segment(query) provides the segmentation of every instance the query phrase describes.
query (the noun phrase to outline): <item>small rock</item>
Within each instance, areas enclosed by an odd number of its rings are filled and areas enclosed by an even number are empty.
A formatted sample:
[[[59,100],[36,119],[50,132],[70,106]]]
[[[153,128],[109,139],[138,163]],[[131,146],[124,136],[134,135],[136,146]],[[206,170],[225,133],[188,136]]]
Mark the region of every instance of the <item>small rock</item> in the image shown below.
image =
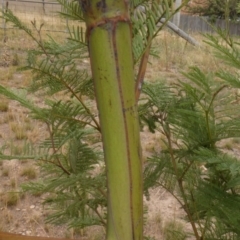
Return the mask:
[[[30,209],[34,209],[35,207],[35,205],[31,205],[30,208]]]
[[[25,234],[29,235],[33,232],[29,230],[25,232],[27,233]]]
[[[22,209],[16,208],[16,211],[20,211]]]

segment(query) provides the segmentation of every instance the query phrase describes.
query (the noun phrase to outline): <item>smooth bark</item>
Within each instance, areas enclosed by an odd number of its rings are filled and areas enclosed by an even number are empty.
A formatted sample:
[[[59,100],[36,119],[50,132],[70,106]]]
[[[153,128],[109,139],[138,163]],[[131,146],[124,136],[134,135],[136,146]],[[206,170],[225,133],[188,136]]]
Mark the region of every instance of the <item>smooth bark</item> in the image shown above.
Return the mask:
[[[93,0],[91,1],[82,1],[82,5],[85,16],[87,27],[87,35],[91,65],[100,120],[107,174],[108,203],[107,226],[107,240],[142,240],[143,236],[142,168],[140,140],[139,137],[139,123],[134,88],[134,72],[132,50],[132,39],[130,19],[128,11],[128,2],[124,1],[108,0]]]

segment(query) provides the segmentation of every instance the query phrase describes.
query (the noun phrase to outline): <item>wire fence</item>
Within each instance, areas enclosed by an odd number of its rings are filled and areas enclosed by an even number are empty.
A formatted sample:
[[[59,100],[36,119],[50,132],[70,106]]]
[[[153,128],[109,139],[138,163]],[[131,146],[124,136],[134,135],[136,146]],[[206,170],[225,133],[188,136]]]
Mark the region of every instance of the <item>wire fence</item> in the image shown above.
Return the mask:
[[[70,27],[71,28],[73,24],[76,25],[73,21],[68,21],[67,19],[60,17],[61,5],[55,0],[0,0],[0,16],[2,12],[11,10],[20,20],[22,22],[30,29],[34,29],[35,28],[39,30],[39,28],[43,23],[43,27],[41,28],[41,36],[46,36],[42,34],[42,30],[47,34],[49,33],[45,31],[53,32],[57,32],[55,36],[64,40],[68,29],[66,28]],[[26,57],[22,51],[23,48],[30,48],[31,43],[24,38],[21,32],[11,23],[6,21],[2,18],[0,18],[0,68],[3,67],[15,66],[16,62],[19,62],[18,59],[24,59]],[[12,35],[17,36],[17,40],[10,39]],[[17,46],[13,45],[15,41],[19,41],[15,43]],[[33,23],[37,23],[34,27]],[[36,34],[38,32],[32,31]]]
[[[52,1],[48,0],[35,0],[37,1],[31,0],[1,0],[1,10],[5,11],[9,9],[27,25],[31,24],[31,21],[35,21],[40,24],[44,23],[44,29],[50,31],[66,31],[67,23],[68,25],[68,20],[61,18],[58,13],[61,11],[61,5],[57,2]],[[6,23],[4,19],[2,19],[1,28],[4,29],[14,28],[10,23]]]
[[[206,33],[206,32],[210,33],[214,32],[213,28],[210,25],[207,18],[202,18],[202,17],[186,15],[182,14],[180,19],[180,23],[179,27],[183,30],[189,33],[193,32],[197,32]],[[239,36],[240,34],[240,22],[231,22],[230,20],[229,25],[229,31],[230,35],[234,35]],[[226,28],[226,21],[221,19],[217,19],[215,23],[212,25],[223,30],[227,29]]]
[[[61,11],[61,5],[57,2],[53,0],[0,0],[1,2],[0,8],[3,10],[9,9],[13,11],[15,15],[19,17],[24,23],[29,24],[34,20],[38,23],[44,23],[44,30],[51,31],[57,31],[59,32],[66,31],[69,21],[60,17],[58,13]],[[180,20],[180,28],[188,33],[195,32],[214,32],[207,22],[207,21],[200,17],[187,15],[182,14]],[[230,22],[229,27],[229,31],[231,35],[240,35],[240,23],[236,23]],[[14,27],[10,24],[5,22],[2,17],[0,27],[5,30]],[[215,25],[225,30],[226,24],[224,20],[217,19]]]

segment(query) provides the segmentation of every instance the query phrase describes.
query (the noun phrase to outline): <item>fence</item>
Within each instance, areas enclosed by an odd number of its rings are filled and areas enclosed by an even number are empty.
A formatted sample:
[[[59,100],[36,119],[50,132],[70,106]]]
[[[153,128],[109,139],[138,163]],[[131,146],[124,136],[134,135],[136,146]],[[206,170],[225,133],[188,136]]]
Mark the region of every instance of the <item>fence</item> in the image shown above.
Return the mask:
[[[62,31],[66,30],[66,21],[59,17],[58,12],[62,11],[61,10],[61,6],[58,2],[54,2],[50,0],[1,0],[2,3],[0,8],[3,10],[9,9],[13,11],[15,15],[19,17],[24,23],[29,24],[30,24],[31,21],[36,20],[37,23],[44,23],[45,27],[44,29],[46,30],[53,31]],[[13,27],[9,24],[6,24],[4,20],[2,18],[2,21],[1,28],[5,29]]]
[[[207,21],[207,18],[202,18],[197,16],[193,16],[187,15],[182,14],[181,17],[180,21],[180,25],[179,27],[183,30],[187,32],[213,32],[213,30],[212,28]],[[235,22],[230,22],[229,25],[229,31],[230,35],[240,35],[240,21],[239,23]],[[214,25],[222,29],[226,29],[226,24],[225,20],[217,19]]]
[[[34,19],[38,22],[44,23],[46,29],[50,31],[62,31],[66,30],[66,20],[61,19],[56,12],[61,11],[61,7],[59,3],[52,0],[0,0],[2,3],[0,8],[5,9],[7,8],[12,10],[17,16],[19,16],[22,21],[28,23]],[[213,31],[205,19],[201,18],[197,16],[193,16],[182,14],[180,21],[180,28],[186,32],[211,32]],[[230,22],[229,31],[231,35],[240,35],[240,23],[236,23]],[[225,29],[225,25],[226,25],[224,20],[217,19],[215,25],[216,26]],[[6,25],[3,19],[2,20],[1,28],[5,29],[11,27],[10,25]]]

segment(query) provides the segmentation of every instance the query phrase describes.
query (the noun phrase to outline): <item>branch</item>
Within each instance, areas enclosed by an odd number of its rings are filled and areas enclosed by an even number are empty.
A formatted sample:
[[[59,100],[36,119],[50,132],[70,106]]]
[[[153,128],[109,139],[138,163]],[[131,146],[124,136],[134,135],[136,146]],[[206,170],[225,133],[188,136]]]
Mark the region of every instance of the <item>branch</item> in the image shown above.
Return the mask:
[[[52,146],[54,156],[57,152],[56,148],[55,147],[55,143],[53,137],[54,133],[52,132],[50,127],[48,123],[47,125],[50,136],[50,139]],[[68,175],[72,174],[66,169],[65,169],[60,160],[57,156],[56,156],[57,161],[59,165],[58,165],[63,171],[64,172]]]
[[[160,26],[163,24],[166,24],[167,25],[168,29],[169,28],[178,35],[182,38],[184,39],[191,44],[195,46],[200,46],[200,45],[197,40],[196,40],[188,34],[181,29],[171,22],[169,21],[166,23],[166,19],[164,18],[160,19],[159,27]]]

